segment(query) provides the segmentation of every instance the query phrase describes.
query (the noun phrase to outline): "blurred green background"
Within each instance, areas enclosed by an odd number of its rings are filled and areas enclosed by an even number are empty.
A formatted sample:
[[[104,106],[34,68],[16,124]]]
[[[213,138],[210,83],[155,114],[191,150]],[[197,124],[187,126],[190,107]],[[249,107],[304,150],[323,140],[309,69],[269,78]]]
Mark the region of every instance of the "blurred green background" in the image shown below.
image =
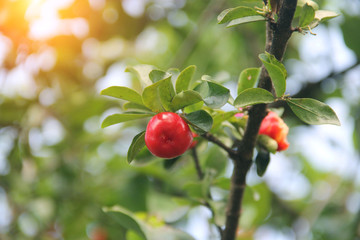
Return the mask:
[[[196,77],[206,74],[224,82],[235,98],[238,75],[244,68],[261,66],[257,55],[264,51],[264,22],[243,25],[229,29],[217,24],[216,17],[223,9],[240,5],[261,6],[262,1],[216,0],[62,0],[1,0],[0,5],[0,240],[41,239],[94,239],[137,239],[101,210],[103,206],[119,205],[147,219],[152,226],[166,223],[191,234],[196,240],[219,239],[216,229],[209,223],[210,212],[192,201],[198,194],[193,187],[198,178],[190,155],[186,154],[173,164],[168,160],[154,159],[129,165],[126,161],[126,153],[133,137],[146,127],[146,121],[136,121],[101,129],[100,124],[105,115],[121,111],[122,102],[99,95],[99,91],[114,84],[139,89],[138,81],[131,74],[124,72],[127,65],[150,64],[164,70],[174,67],[182,69],[191,64],[197,65]],[[288,46],[284,63],[289,73],[287,93],[303,97],[311,97],[326,102],[336,111],[342,123],[342,127],[328,126],[307,126],[300,122],[285,108],[284,120],[290,127],[290,150],[273,155],[268,171],[263,178],[258,178],[253,168],[249,174],[239,239],[327,239],[360,239],[360,168],[359,164],[360,136],[360,0],[322,0],[317,2],[321,8],[337,12],[342,15],[314,29],[315,35],[294,33]],[[219,223],[225,211],[224,204],[228,191],[227,179],[231,173],[231,164],[224,153],[211,144],[199,142],[200,161],[204,169],[214,169],[217,181],[211,189]]]

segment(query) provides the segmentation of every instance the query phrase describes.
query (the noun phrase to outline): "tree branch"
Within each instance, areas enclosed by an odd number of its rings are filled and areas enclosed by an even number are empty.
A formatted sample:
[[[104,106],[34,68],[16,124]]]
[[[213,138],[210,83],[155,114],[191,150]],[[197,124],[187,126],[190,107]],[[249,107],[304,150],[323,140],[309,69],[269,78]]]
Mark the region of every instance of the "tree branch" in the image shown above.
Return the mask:
[[[233,157],[234,167],[231,183],[230,195],[229,198],[226,215],[226,224],[222,240],[234,240],[236,236],[241,210],[241,205],[245,187],[246,187],[246,175],[252,163],[253,153],[259,128],[262,120],[266,115],[266,104],[259,104],[252,107],[249,112],[249,117],[243,138],[238,147],[238,153]],[[273,29],[269,29],[271,24],[267,23],[267,35],[265,48],[279,60],[282,60],[286,47],[288,41],[292,33],[291,23],[294,15],[297,3],[297,0],[283,0],[278,15],[278,20]],[[271,81],[267,72],[263,65],[258,86],[272,92],[273,89]],[[267,42],[271,40],[271,44]]]
[[[206,139],[211,142],[212,142],[220,147],[226,151],[229,155],[230,156],[234,156],[238,153],[236,151],[226,146],[226,145],[213,135],[211,133],[207,132],[207,133],[201,135],[201,137],[202,137]]]

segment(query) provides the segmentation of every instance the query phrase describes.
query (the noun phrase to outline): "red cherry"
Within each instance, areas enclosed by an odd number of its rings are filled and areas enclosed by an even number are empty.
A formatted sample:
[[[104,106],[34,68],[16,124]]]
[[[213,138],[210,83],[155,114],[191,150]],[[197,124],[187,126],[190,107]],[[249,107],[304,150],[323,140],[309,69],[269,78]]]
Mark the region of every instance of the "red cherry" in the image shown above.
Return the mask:
[[[193,140],[192,132],[187,124],[178,114],[170,112],[162,112],[152,117],[147,126],[145,137],[145,143],[149,150],[152,154],[158,157],[165,158],[173,158],[178,156],[184,153],[190,146]]]
[[[278,147],[277,151],[282,151],[287,149],[289,145],[286,138],[288,133],[289,129],[288,127],[280,117],[274,112],[269,112],[267,116],[264,118],[262,122],[259,130],[259,134],[267,135],[272,138],[278,143]]]
[[[91,240],[106,240],[108,239],[108,235],[105,229],[98,227],[94,229],[93,230],[91,234]]]
[[[190,149],[194,148],[197,144],[199,142],[194,138],[198,137],[198,134],[197,134],[193,132],[192,131],[193,140],[189,148]]]

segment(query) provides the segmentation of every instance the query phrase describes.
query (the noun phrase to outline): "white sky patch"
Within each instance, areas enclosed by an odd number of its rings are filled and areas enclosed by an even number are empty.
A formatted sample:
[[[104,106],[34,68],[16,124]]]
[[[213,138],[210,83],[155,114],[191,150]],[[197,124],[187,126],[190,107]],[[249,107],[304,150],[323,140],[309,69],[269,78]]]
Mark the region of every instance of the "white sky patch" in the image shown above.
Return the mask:
[[[286,157],[282,153],[278,153],[275,155],[273,155],[271,161],[269,165],[266,173],[264,177],[269,187],[283,199],[288,200],[292,200],[301,199],[305,197],[309,194],[311,189],[311,185],[307,178],[300,172],[301,168],[297,166],[295,162]]]
[[[29,73],[24,65],[22,63],[16,67],[12,69],[8,72],[4,72],[0,78],[0,94],[10,98],[13,98],[17,96],[20,96],[27,99],[32,99],[36,96],[37,88],[36,84],[33,78]]]
[[[25,17],[29,22],[30,27],[29,38],[36,40],[46,40],[58,35],[73,35],[80,39],[85,37],[88,35],[89,29],[88,22],[83,18],[64,19],[60,19],[58,12],[61,8],[62,9],[69,7],[75,0],[65,0],[61,1],[53,0],[49,0],[45,1],[34,1],[29,7],[26,13]]]
[[[147,27],[144,31],[139,34],[135,42],[135,47],[137,54],[143,54],[147,52],[151,52],[154,54],[161,54],[165,52],[168,48],[168,43],[167,36],[164,34],[160,32],[153,27]]]
[[[130,16],[135,17],[139,17],[143,15],[145,10],[145,6],[147,2],[147,0],[123,0],[122,2],[122,6],[125,12]]]
[[[105,76],[101,78],[97,81],[96,86],[97,92],[99,92],[104,89],[111,86],[123,86],[131,88],[131,76],[129,73],[125,72],[126,65],[121,62],[117,62],[112,65],[109,68]]]
[[[8,232],[7,231],[9,226],[12,220],[12,213],[7,199],[7,195],[3,188],[0,187],[0,228],[0,233]]]

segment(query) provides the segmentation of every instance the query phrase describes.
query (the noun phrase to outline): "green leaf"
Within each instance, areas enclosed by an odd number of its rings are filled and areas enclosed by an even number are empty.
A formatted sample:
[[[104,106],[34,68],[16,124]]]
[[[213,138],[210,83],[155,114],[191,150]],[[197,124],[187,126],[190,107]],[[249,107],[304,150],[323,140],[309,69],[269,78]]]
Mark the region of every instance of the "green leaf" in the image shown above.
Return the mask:
[[[273,95],[271,93],[264,89],[260,88],[251,88],[245,90],[238,95],[234,102],[234,106],[237,108],[244,107],[251,105],[259,104],[264,103],[270,103],[274,101],[275,99]]]
[[[337,13],[332,11],[324,10],[319,10],[315,11],[315,17],[313,18],[317,19],[322,22],[336,17],[340,15],[340,14]]]
[[[258,176],[262,177],[266,171],[267,168],[270,161],[270,153],[267,151],[261,149],[258,153],[255,160],[256,165],[257,169],[257,172]]]
[[[315,14],[314,19],[309,26],[310,26],[311,30],[312,29],[316,27],[321,23],[319,22],[323,22],[341,15],[334,12],[325,10],[318,10],[314,12],[316,13]],[[348,24],[347,20],[346,23],[347,24]],[[357,25],[356,26],[357,28]]]
[[[154,67],[150,65],[148,65],[142,64],[144,65],[139,65],[128,67],[125,70],[125,72],[130,72],[134,74],[140,81],[143,85],[145,87],[151,85],[152,83],[151,79],[149,77],[150,72],[154,69]]]
[[[316,125],[323,124],[327,124],[340,125],[340,122],[335,112],[326,104],[314,99],[306,98],[301,98],[297,99],[293,98],[286,100],[289,106],[297,117],[306,123]]]
[[[132,161],[136,156],[142,149],[145,145],[145,131],[141,132],[134,137],[130,146],[128,150],[127,157],[128,164],[129,163],[133,162]]]
[[[202,167],[203,169],[207,169],[212,171],[211,173],[213,177],[222,176],[228,164],[228,160],[227,155],[224,151],[220,150],[218,146],[213,146],[207,149],[209,150],[204,153],[203,151],[200,157],[200,162],[202,163]]]
[[[204,104],[203,100],[202,102],[201,100],[200,102],[193,104],[184,108],[184,113],[189,113],[194,112],[200,110],[201,110]]]
[[[230,178],[222,177],[215,179],[213,183],[213,186],[226,190],[230,190],[231,186],[231,182]]]
[[[211,169],[207,169],[207,170],[204,177],[201,181],[195,181],[197,182],[191,181],[189,182],[184,185],[184,189],[191,198],[200,199],[208,199],[210,186],[214,178],[214,176],[215,172]]]
[[[205,111],[204,110],[200,110],[185,115],[185,119],[193,126],[194,130],[201,134],[205,133],[210,131],[212,127],[213,121],[212,117]]]
[[[246,187],[243,198],[244,211],[242,213],[242,218],[240,219],[240,223],[242,227],[250,228],[261,225],[267,218],[272,211],[272,199],[273,193],[269,189],[266,183],[263,183],[256,185]]]
[[[265,21],[266,19],[262,16],[248,16],[250,17],[245,17],[233,20],[229,23],[228,23],[226,27],[228,28],[236,26],[241,24],[253,22],[260,21]]]
[[[156,113],[166,111],[171,111],[171,106],[170,108],[171,102],[172,100],[175,95],[175,91],[171,81],[170,75],[168,78],[159,81],[145,88],[142,95],[142,98],[144,105]]]
[[[128,102],[124,104],[123,107],[124,110],[132,110],[140,112],[151,112],[151,110],[146,107],[142,104],[141,105],[133,102]]]
[[[306,3],[303,7],[300,16],[299,23],[299,27],[305,27],[309,25],[314,19],[315,16],[315,12],[314,8]]]
[[[172,75],[168,73],[160,70],[153,70],[149,73],[149,77],[153,83],[155,83],[159,81],[164,79],[172,77],[170,76]]]
[[[185,107],[195,104],[203,100],[202,99],[201,95],[197,92],[192,90],[187,90],[182,92],[181,92],[176,95],[175,96],[172,100],[170,106],[170,107],[174,112]]]
[[[235,114],[239,112],[237,111],[231,111],[227,112],[220,112],[213,115],[213,127],[211,127],[215,130],[219,127],[220,127],[223,122],[233,117],[234,117]]]
[[[176,81],[175,87],[176,89],[176,93],[179,93],[183,91],[188,90],[194,74],[196,69],[196,66],[192,65],[184,69],[179,75]]]
[[[263,63],[266,69],[267,70],[275,88],[276,96],[281,97],[284,95],[286,88],[286,79],[287,73],[284,66],[273,56],[267,53],[263,54],[260,54],[259,57],[260,59]]]
[[[105,118],[102,123],[101,126],[103,128],[116,124],[123,122],[130,121],[147,117],[153,116],[153,114],[147,113],[125,113],[123,114],[113,114]]]
[[[243,19],[244,23],[245,22],[244,20],[245,18],[249,19],[249,17],[253,17],[255,16],[262,19],[259,20],[265,20],[265,18],[254,9],[249,7],[240,6],[240,7],[233,8],[227,9],[222,12],[218,15],[218,23],[220,24],[230,22],[235,20],[239,20]]]
[[[344,15],[344,20],[345,20],[341,25],[341,29],[343,33],[343,37],[346,45],[353,51],[354,51],[357,56],[358,59],[360,59],[360,43],[359,45],[360,33],[359,28],[360,24],[360,20],[359,16],[354,16]]]
[[[198,92],[202,97],[206,105],[212,108],[220,108],[227,103],[228,100],[230,96],[230,90],[226,88],[219,84],[213,82],[207,81],[203,81],[202,83],[197,86],[194,90]]]
[[[134,217],[132,213],[125,209],[119,206],[117,206],[110,208],[106,208],[108,207],[103,208],[103,211],[108,215],[117,223],[126,229],[131,230],[138,234],[141,238],[142,239],[146,240],[148,239],[145,234],[146,233],[142,230],[141,226]]]
[[[143,105],[142,99],[140,94],[134,90],[126,87],[118,86],[112,86],[110,87],[105,89],[100,92],[100,94],[117,98],[132,102],[142,105]]]
[[[193,240],[195,239],[188,234],[170,226],[160,224],[162,223],[157,223],[157,218],[153,216],[145,214],[135,214],[119,206],[116,206],[111,208],[104,208],[103,211],[109,216],[117,223],[121,226],[130,231],[132,231],[138,235],[140,239],[147,240],[172,239],[170,240]],[[126,236],[131,237],[131,234]]]
[[[242,71],[239,77],[238,84],[238,88],[237,92],[238,94],[246,89],[255,87],[255,83],[256,83],[260,73],[261,68],[247,68]]]

